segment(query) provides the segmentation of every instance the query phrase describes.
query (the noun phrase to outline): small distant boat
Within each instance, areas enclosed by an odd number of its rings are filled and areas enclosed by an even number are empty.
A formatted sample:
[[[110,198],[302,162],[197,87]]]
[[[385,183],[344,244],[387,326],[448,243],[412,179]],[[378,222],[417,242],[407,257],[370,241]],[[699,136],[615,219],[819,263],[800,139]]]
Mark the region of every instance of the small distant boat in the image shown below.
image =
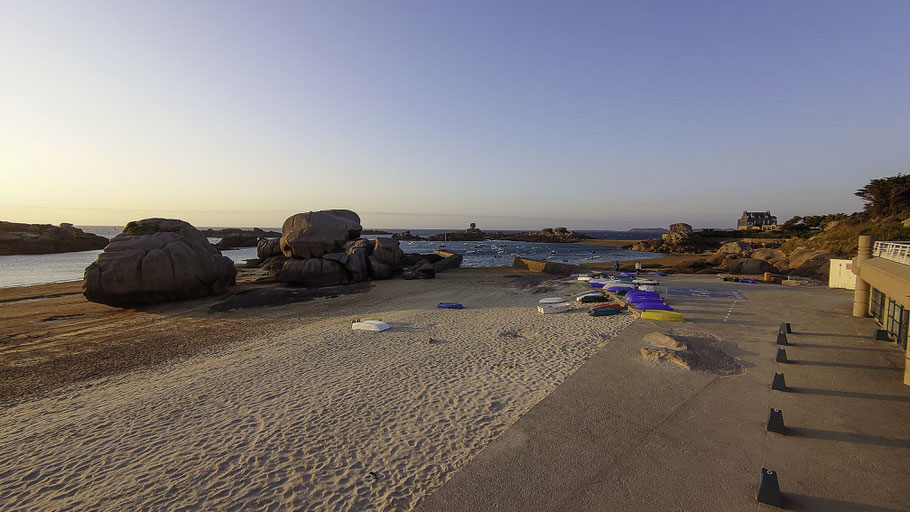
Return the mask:
[[[480,248],[485,247],[485,244],[481,243],[477,243],[475,246],[475,247]]]
[[[437,248],[446,248],[446,244],[437,244]]]
[[[558,251],[553,250],[552,250],[547,253],[553,255],[558,253],[556,252]]]

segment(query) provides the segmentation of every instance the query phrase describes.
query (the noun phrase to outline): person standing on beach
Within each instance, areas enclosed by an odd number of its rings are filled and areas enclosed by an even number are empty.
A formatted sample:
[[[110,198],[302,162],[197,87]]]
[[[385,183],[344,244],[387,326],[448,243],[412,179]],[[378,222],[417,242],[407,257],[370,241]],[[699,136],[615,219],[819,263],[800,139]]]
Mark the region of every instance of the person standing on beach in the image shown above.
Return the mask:
[[[635,267],[636,273],[640,273],[642,266],[640,260],[639,262],[636,262]]]
[[[619,264],[618,260],[614,262],[614,269],[617,273],[618,272],[620,268],[620,264]]]

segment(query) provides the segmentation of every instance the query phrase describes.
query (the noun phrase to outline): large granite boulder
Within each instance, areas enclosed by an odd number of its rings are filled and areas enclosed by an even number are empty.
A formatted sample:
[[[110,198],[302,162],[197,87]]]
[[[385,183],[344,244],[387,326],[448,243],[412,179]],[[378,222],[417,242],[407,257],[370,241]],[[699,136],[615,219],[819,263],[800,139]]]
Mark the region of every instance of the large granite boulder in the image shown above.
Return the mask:
[[[786,272],[789,268],[789,259],[781,250],[774,248],[760,248],[755,250],[751,253],[751,257],[757,259],[765,261],[775,266],[776,269],[780,272]]]
[[[58,226],[37,224],[29,224],[0,221],[0,255],[43,254],[84,251],[103,249],[109,242],[107,238],[85,232],[69,223],[63,223]]]
[[[752,245],[746,242],[738,241],[732,241],[734,242],[729,242],[721,246],[717,251],[717,253],[724,254],[735,254],[747,256],[751,253],[753,249]]]
[[[835,255],[818,249],[804,248],[799,248],[790,253],[789,258],[790,274],[798,276],[811,277],[827,279],[830,272],[830,259]]]
[[[204,297],[225,292],[229,286],[235,283],[236,270],[232,261],[223,255],[208,242],[205,236],[190,224],[181,220],[155,218],[129,222],[120,235],[116,236],[94,262],[86,268],[83,292],[88,300],[114,306],[124,307]]]
[[[735,260],[729,261],[726,265],[728,271],[735,274],[756,275],[760,275],[769,272],[774,273],[778,271],[773,265],[765,261],[753,258],[740,258]]]
[[[295,285],[313,287],[333,286],[350,283],[350,279],[348,273],[343,265],[337,261],[318,258],[310,258],[305,260],[291,259],[285,262],[283,267],[276,276],[279,282]]]
[[[347,260],[344,264],[345,268],[349,273],[352,281],[357,282],[363,281],[367,279],[369,274],[368,262],[369,252],[367,248],[356,246],[352,246],[346,250]]]
[[[280,245],[282,251],[286,256],[299,259],[319,258],[326,253],[337,252],[341,250],[346,242],[358,238],[362,231],[359,217],[354,211],[338,209],[302,213],[291,216],[283,224]]]
[[[394,270],[392,266],[383,262],[371,254],[368,258],[369,274],[372,279],[380,280],[389,278]]]
[[[375,244],[372,255],[378,260],[383,263],[390,266],[394,269],[400,268],[402,259],[404,254],[399,245],[398,241],[391,238],[377,238]]]
[[[283,255],[280,245],[280,238],[263,238],[258,241],[257,246],[257,258],[264,260],[274,256]]]

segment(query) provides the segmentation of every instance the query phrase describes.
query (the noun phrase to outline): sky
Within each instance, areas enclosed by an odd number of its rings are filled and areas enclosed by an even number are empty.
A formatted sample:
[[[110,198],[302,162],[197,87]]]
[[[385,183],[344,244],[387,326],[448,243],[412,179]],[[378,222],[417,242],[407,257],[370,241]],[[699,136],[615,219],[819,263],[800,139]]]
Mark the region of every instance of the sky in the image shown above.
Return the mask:
[[[30,1],[0,0],[0,219],[20,222],[118,225],[147,216],[181,218],[199,226],[279,226],[291,213],[343,207],[360,213],[364,227],[453,228],[476,222],[481,229],[534,229],[558,225],[576,229],[624,229],[686,222],[697,227],[733,227],[743,210],[771,210],[782,221],[794,215],[858,211],[863,204],[853,193],[872,179],[910,171],[910,1],[762,1],[758,2],[462,1]]]

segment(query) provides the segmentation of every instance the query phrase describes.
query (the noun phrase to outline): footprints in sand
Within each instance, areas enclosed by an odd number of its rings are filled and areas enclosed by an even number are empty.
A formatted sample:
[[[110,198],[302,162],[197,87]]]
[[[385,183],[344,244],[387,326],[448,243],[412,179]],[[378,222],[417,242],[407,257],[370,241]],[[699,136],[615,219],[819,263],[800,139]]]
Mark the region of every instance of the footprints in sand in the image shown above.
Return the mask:
[[[0,460],[5,461],[0,480],[0,503],[15,503],[24,510],[71,509],[138,510],[142,509],[259,510],[408,510],[457,470],[605,344],[608,337],[632,321],[625,316],[610,324],[588,322],[587,317],[563,317],[556,323],[523,307],[489,308],[474,310],[470,330],[456,316],[427,315],[425,311],[394,311],[395,320],[411,327],[367,339],[329,319],[312,322],[294,331],[264,336],[236,349],[100,381],[81,393],[70,391],[4,409],[0,415]],[[433,349],[420,349],[421,341]]]

